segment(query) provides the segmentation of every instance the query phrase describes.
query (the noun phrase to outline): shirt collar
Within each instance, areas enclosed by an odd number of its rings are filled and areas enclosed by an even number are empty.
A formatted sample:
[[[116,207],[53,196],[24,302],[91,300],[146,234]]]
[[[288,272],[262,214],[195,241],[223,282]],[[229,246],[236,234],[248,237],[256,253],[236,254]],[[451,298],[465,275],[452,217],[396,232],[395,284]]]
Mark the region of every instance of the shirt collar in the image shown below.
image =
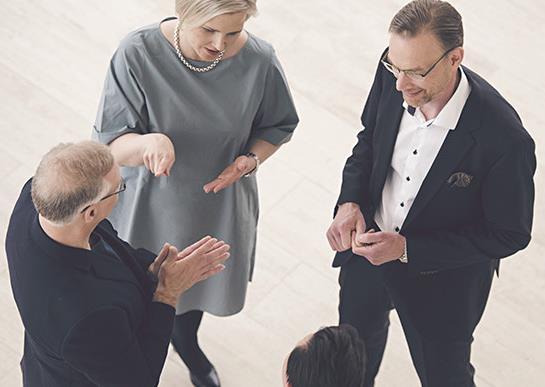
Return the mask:
[[[440,112],[435,119],[429,120],[433,126],[441,127],[445,129],[454,130],[456,127],[463,109],[471,91],[471,87],[465,74],[461,66],[459,69],[461,77],[457,89],[447,103]],[[421,116],[420,109],[408,105],[404,100],[403,106],[409,113],[414,116],[417,114]]]

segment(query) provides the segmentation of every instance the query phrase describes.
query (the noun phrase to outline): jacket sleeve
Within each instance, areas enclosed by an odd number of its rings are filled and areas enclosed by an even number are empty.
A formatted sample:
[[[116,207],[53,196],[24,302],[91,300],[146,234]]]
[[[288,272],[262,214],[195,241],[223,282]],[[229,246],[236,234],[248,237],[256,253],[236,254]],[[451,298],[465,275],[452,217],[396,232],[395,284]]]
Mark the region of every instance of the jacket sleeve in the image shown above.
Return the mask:
[[[439,230],[425,233],[407,234],[407,253],[409,260],[409,270],[414,273],[422,273],[449,269],[506,257],[526,247],[530,241],[533,216],[534,194],[533,176],[536,168],[535,143],[528,137],[523,141],[513,143],[508,152],[500,157],[494,164],[483,181],[481,199],[483,211],[483,217],[480,223],[457,230],[447,231]]]
[[[66,362],[76,369],[84,374],[92,381],[98,385],[105,386],[123,386],[148,387],[157,385],[166,358],[175,312],[171,306],[153,301],[148,309],[149,317],[144,327],[132,327],[129,318],[125,311],[119,308],[109,308],[92,312],[73,327],[63,342],[62,353]]]
[[[372,168],[373,152],[372,141],[375,128],[378,107],[382,92],[383,74],[384,71],[380,62],[361,117],[361,122],[364,128],[359,133],[357,137],[357,143],[353,149],[351,155],[347,160],[343,172],[341,190],[335,210],[335,214],[339,205],[348,202],[353,202],[359,204],[364,213],[369,211],[371,206],[369,190],[370,179]]]

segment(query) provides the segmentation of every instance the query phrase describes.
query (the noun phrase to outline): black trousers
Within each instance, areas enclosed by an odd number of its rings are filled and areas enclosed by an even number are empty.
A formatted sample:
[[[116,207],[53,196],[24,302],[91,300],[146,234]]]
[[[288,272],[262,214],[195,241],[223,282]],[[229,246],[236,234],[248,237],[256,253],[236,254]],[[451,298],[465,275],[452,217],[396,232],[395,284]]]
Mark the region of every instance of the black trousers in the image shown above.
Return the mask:
[[[384,353],[388,333],[390,309],[395,308],[399,316],[410,351],[413,363],[423,387],[466,387],[474,386],[474,369],[470,362],[470,353],[474,330],[482,315],[488,298],[494,271],[494,262],[473,265],[428,275],[413,276],[409,275],[406,264],[396,261],[377,267],[370,264],[365,258],[354,255],[342,265],[339,279],[340,287],[340,301],[339,305],[340,323],[348,323],[356,328],[365,342],[368,362],[365,386],[371,387],[378,372]]]
[[[207,375],[211,370],[213,366],[199,346],[197,334],[203,317],[203,311],[193,310],[177,316],[175,318],[171,342],[176,351],[188,368],[190,372],[199,376]]]

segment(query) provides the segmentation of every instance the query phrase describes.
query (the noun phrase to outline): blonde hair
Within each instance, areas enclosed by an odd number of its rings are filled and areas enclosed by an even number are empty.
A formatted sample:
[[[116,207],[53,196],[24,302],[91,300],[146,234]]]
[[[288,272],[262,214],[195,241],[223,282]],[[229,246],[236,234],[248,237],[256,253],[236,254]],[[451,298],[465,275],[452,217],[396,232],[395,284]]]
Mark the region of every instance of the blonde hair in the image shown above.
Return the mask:
[[[33,178],[31,190],[32,199],[38,213],[53,223],[61,225],[70,223],[83,206],[98,200],[100,196],[111,188],[104,178],[110,171],[114,165],[114,159],[108,147],[93,141],[84,141],[77,143],[61,143],[50,150],[42,159]]]
[[[175,5],[175,12],[185,28],[190,28],[202,25],[212,18],[225,14],[231,13],[246,12],[248,18],[257,14],[256,0],[176,0]]]

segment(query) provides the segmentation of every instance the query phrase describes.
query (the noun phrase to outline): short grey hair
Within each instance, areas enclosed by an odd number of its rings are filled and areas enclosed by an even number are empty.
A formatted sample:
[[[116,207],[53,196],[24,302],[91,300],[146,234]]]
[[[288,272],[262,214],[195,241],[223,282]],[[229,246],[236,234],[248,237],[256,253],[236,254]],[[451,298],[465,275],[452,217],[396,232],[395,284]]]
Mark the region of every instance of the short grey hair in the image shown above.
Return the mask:
[[[50,150],[42,159],[32,180],[31,194],[33,202],[39,214],[51,222],[61,225],[70,223],[77,214],[84,206],[99,200],[100,196],[111,189],[104,178],[110,171],[114,165],[114,158],[107,146],[93,141],[85,141],[77,143],[61,143]]]
[[[437,38],[445,50],[463,46],[464,36],[462,18],[458,11],[448,2],[439,0],[414,0],[403,7],[394,17],[390,23],[389,32],[413,37],[424,31],[429,31]]]
[[[193,27],[202,25],[212,18],[225,14],[231,13],[246,12],[248,18],[257,14],[257,8],[256,4],[257,0],[176,0],[175,5],[175,12],[184,27]]]

